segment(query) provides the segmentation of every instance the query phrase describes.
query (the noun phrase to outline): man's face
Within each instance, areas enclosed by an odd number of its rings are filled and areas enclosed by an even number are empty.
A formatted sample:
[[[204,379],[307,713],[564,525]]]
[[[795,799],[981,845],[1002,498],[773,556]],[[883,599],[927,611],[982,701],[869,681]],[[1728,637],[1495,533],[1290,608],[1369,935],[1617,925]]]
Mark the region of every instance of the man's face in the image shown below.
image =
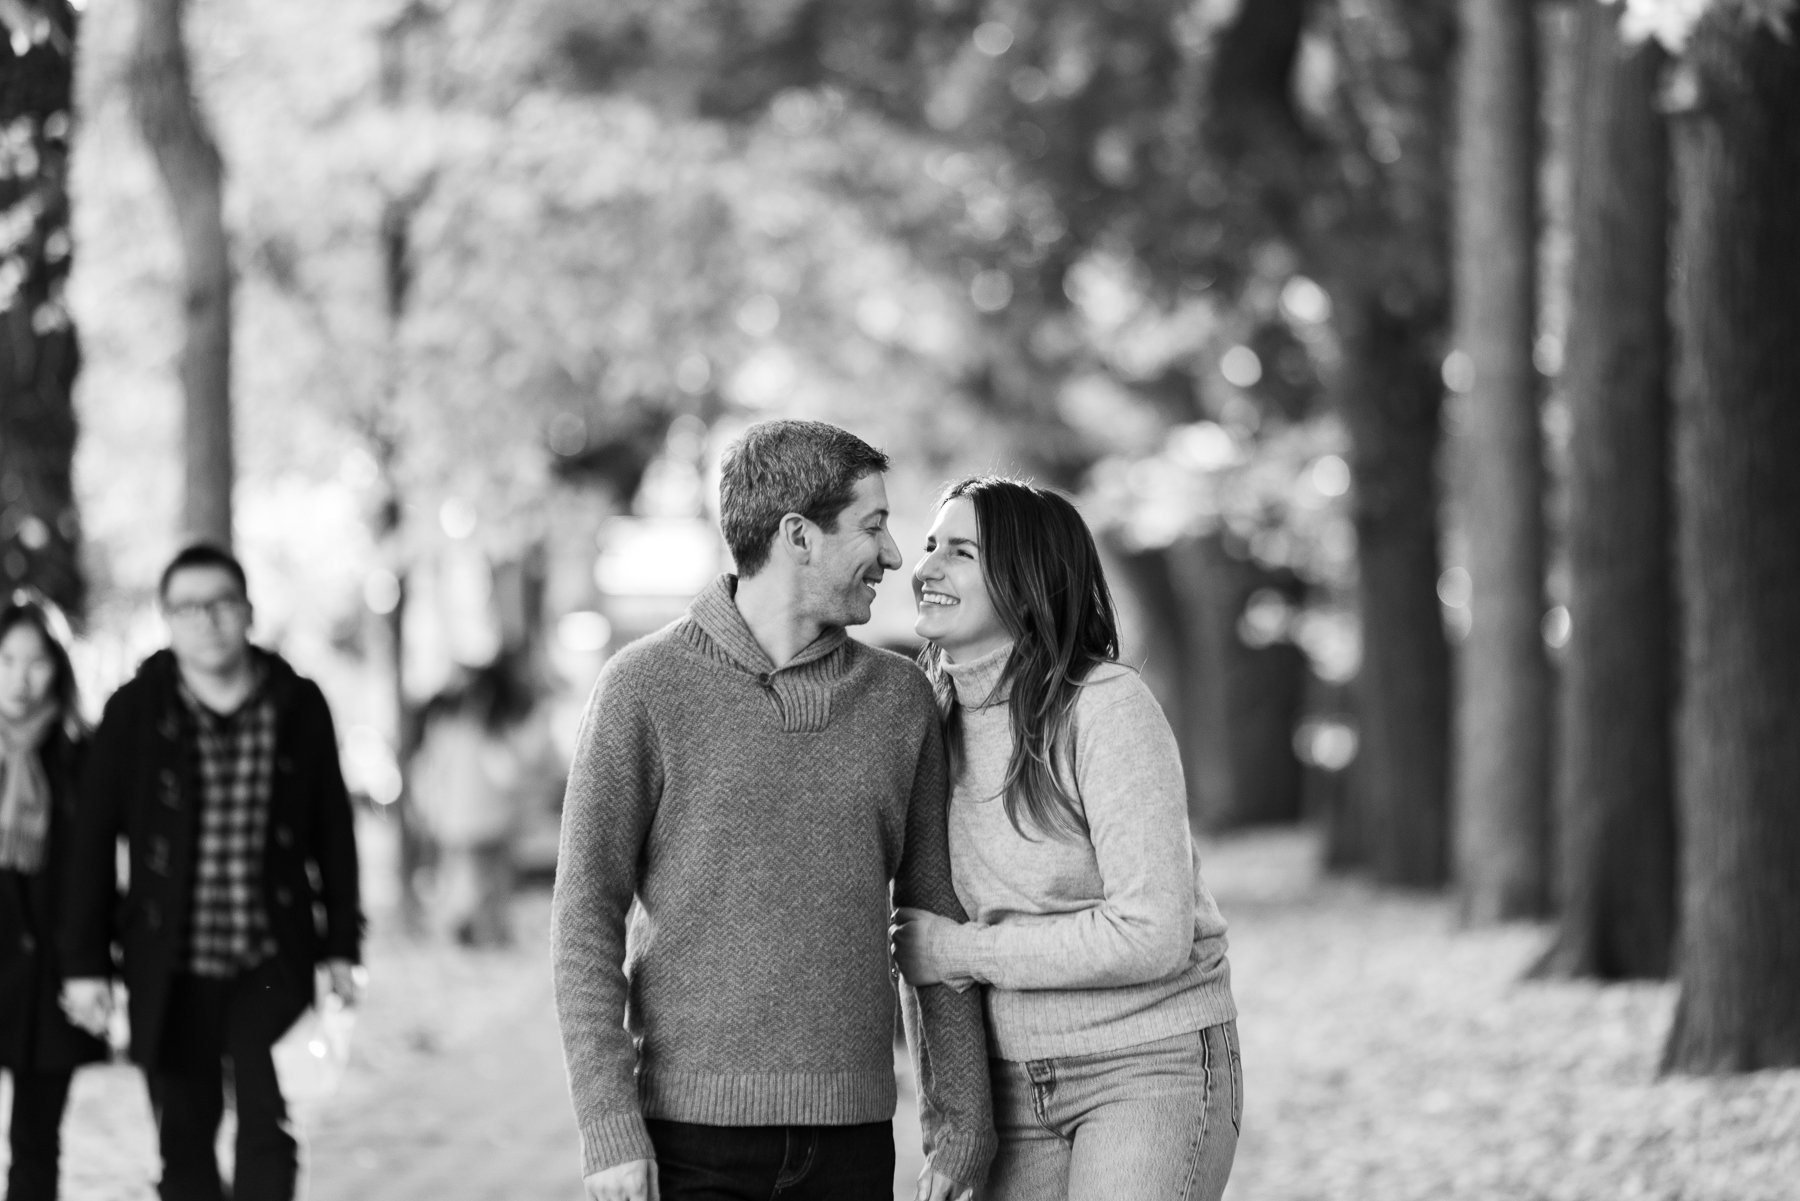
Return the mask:
[[[247,653],[251,607],[233,574],[223,568],[203,565],[180,569],[170,579],[163,598],[163,610],[170,632],[171,646],[180,665],[187,669],[210,673],[233,670]]]
[[[817,552],[803,570],[800,602],[804,615],[828,626],[850,626],[869,622],[876,587],[887,571],[899,569],[902,562],[899,549],[888,530],[888,503],[883,475],[874,472],[857,481],[851,500],[838,514],[835,532],[820,532]]]

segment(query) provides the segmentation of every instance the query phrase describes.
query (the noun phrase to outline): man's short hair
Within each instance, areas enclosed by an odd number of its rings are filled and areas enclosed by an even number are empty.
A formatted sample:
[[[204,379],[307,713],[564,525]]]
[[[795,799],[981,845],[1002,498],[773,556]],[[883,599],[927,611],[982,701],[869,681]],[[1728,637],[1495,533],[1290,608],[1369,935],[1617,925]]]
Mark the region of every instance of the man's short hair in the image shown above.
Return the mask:
[[[779,420],[753,424],[723,455],[720,494],[721,528],[741,578],[751,577],[770,561],[771,544],[785,515],[796,512],[830,533],[835,532],[838,514],[851,502],[856,483],[867,475],[888,471],[889,457],[847,431],[819,421]]]
[[[226,550],[214,544],[201,542],[189,545],[176,554],[161,574],[158,592],[159,600],[166,601],[170,582],[179,571],[194,568],[217,568],[225,571],[234,578],[243,594],[248,597],[247,576],[239,560]]]

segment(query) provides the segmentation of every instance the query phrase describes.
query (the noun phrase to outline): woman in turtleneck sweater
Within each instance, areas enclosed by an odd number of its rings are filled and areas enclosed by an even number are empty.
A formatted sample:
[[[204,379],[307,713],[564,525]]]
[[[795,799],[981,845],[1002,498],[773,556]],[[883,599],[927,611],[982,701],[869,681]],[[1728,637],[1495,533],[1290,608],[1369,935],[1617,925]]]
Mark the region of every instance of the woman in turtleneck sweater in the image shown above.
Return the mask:
[[[1220,1198],[1238,1143],[1242,1081],[1223,918],[1199,875],[1187,824],[1185,787],[1175,742],[1163,714],[1137,673],[1119,664],[1114,608],[1090,531],[1067,499],[1025,483],[981,476],[948,489],[913,577],[925,666],[938,691],[954,773],[949,829],[954,884],[970,922],[903,908],[893,930],[897,965],[913,985],[985,986],[994,1109],[1000,1148],[983,1195],[987,1201]]]

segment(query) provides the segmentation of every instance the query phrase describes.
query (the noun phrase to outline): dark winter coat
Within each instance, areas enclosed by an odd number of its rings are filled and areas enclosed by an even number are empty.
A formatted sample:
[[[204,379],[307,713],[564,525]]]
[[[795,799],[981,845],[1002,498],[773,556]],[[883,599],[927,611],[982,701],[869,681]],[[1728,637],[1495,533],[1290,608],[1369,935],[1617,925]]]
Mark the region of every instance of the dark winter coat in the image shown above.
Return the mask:
[[[62,934],[66,973],[74,978],[109,974],[109,944],[120,944],[122,973],[128,992],[132,1059],[155,1067],[172,977],[186,969],[184,953],[198,834],[199,801],[193,716],[180,699],[178,670],[171,650],[154,654],[109,701],[90,748],[72,850],[70,889]],[[363,921],[359,905],[353,818],[339,764],[333,723],[322,692],[277,655],[257,649],[276,710],[275,760],[262,868],[263,900],[280,963],[295,988],[310,999],[315,964],[324,959],[359,960]],[[114,905],[115,839],[123,834],[129,846],[129,888],[122,905]]]
[[[0,868],[0,1066],[17,1071],[61,1071],[105,1057],[106,1043],[67,1023],[59,1006],[61,979],[56,934],[60,887],[65,883],[68,840],[75,813],[82,748],[59,728],[54,728],[38,752],[51,792],[51,810],[43,868],[30,874]]]

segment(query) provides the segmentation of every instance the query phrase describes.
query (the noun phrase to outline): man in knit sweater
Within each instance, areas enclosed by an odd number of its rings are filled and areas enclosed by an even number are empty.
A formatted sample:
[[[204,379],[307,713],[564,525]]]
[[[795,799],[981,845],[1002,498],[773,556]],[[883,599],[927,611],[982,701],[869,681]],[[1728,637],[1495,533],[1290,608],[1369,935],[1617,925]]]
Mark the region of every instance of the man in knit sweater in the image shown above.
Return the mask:
[[[682,619],[617,653],[600,675],[583,721],[565,800],[552,926],[555,993],[591,1201],[678,1201],[682,1198],[886,1199],[893,1171],[893,982],[888,940],[891,905],[917,906],[962,919],[950,879],[945,829],[946,776],[936,711],[925,677],[903,658],[849,640],[844,627],[868,622],[876,584],[902,561],[886,524],[885,455],[832,425],[784,420],[753,426],[726,455],[721,485],[722,528],[738,569],[702,592]],[[980,998],[933,985],[904,995],[928,1159],[918,1195],[939,1201],[968,1195],[994,1151]]]

